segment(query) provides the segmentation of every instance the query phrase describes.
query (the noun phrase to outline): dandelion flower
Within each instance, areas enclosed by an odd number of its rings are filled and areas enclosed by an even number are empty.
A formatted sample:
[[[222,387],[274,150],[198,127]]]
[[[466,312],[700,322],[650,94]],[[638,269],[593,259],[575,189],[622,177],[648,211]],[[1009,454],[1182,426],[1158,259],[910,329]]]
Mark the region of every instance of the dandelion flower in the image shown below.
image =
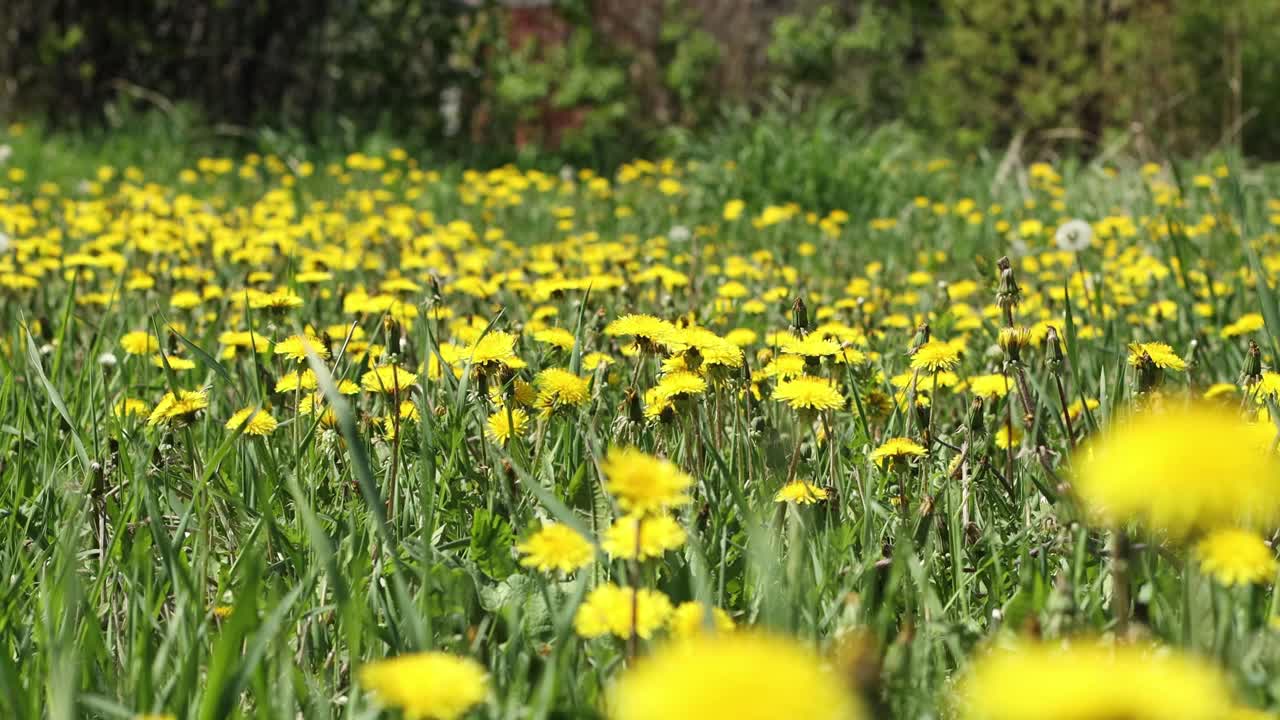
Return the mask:
[[[524,367],[524,363],[519,359],[515,352],[516,337],[504,331],[491,331],[463,350],[461,356],[462,360],[470,360],[473,366],[483,371],[491,370],[501,367],[516,369]]]
[[[523,434],[528,423],[528,414],[520,408],[511,408],[509,412],[505,406],[499,405],[486,421],[486,433],[492,440],[505,445],[513,435],[519,436]]]
[[[1055,245],[1061,250],[1068,252],[1079,252],[1089,247],[1093,238],[1093,228],[1086,220],[1073,219],[1059,226],[1055,232],[1054,239]]]
[[[1099,521],[1114,525],[1132,521],[1179,537],[1199,528],[1267,524],[1280,518],[1280,466],[1253,427],[1228,411],[1214,406],[1192,405],[1171,408],[1164,412],[1147,412],[1119,422],[1111,431],[1085,446],[1079,454],[1074,485],[1081,500]],[[1275,430],[1265,428],[1268,438]]]
[[[870,459],[883,466],[887,462],[892,463],[907,460],[914,457],[923,457],[926,453],[926,449],[918,443],[908,438],[900,437],[894,437],[886,440],[870,454]]]
[[[799,505],[807,505],[825,501],[828,497],[827,490],[803,481],[794,481],[781,488],[774,496],[774,501],[778,503],[791,503]]]
[[[562,368],[549,368],[540,372],[535,378],[534,383],[538,390],[536,405],[547,412],[566,407],[577,407],[585,404],[590,399],[590,379],[582,377]]]
[[[572,350],[575,344],[575,339],[574,334],[565,329],[556,327],[551,327],[533,333],[533,337],[535,341],[555,347],[567,351]]]
[[[269,434],[277,428],[278,422],[269,412],[255,407],[248,407],[235,412],[225,425],[226,429],[234,431],[244,426],[244,434],[256,436],[264,436]]]
[[[309,351],[322,359],[328,359],[330,355],[328,349],[322,340],[316,337],[308,335],[293,335],[277,343],[274,348],[274,353],[298,361],[306,361]]]
[[[971,377],[968,382],[968,389],[973,395],[987,399],[996,399],[1004,397],[1008,394],[1010,387],[1010,380],[1002,374],[988,374]]]
[[[1192,657],[1135,645],[1108,646],[1088,639],[1068,646],[1023,642],[1011,648],[994,650],[977,660],[961,686],[960,695],[966,717],[975,720],[1085,720],[1115,718],[1130,720],[1206,720],[1225,717],[1232,703],[1228,683],[1213,666]]]
[[[166,422],[181,424],[190,420],[198,413],[208,407],[208,397],[204,390],[190,391],[179,391],[177,397],[172,392],[166,393],[153,409],[147,421],[148,425],[153,426]]]
[[[1164,369],[1180,372],[1185,370],[1187,366],[1185,361],[1176,354],[1168,344],[1159,342],[1129,344],[1128,365],[1137,367],[1144,354],[1150,357],[1155,366]]]
[[[651,456],[633,448],[611,448],[601,463],[601,470],[605,477],[605,489],[613,495],[624,510],[631,513],[648,513],[660,511],[690,502],[690,497],[686,493],[693,483],[693,478],[669,461]]]
[[[387,394],[397,394],[403,392],[417,381],[417,375],[395,365],[384,365],[371,370],[363,374],[361,378],[361,385],[363,389],[369,392]]]
[[[114,415],[121,418],[131,416],[145,416],[149,413],[146,403],[139,399],[126,397],[121,399],[114,405],[113,410]]]
[[[594,548],[583,536],[568,526],[560,523],[548,523],[523,542],[516,546],[517,551],[524,555],[520,562],[522,566],[535,569],[541,572],[556,572],[570,573],[582,568],[591,563],[594,557]]]
[[[474,660],[439,652],[424,652],[404,655],[366,664],[359,670],[359,683],[372,692],[382,704],[402,709],[406,717],[415,720],[456,720],[472,708],[484,702],[488,692],[488,680],[484,667]]]
[[[656,396],[669,403],[704,393],[707,388],[706,380],[694,373],[686,371],[679,371],[668,374],[661,379],[656,387]]]
[[[128,355],[144,355],[153,353],[158,351],[160,347],[158,337],[146,331],[133,331],[122,336],[120,340],[121,347]]]
[[[1272,580],[1277,570],[1275,552],[1257,533],[1236,529],[1225,529],[1213,531],[1195,545],[1194,554],[1203,571],[1225,585],[1240,585],[1265,583]]]
[[[753,632],[702,634],[689,639],[671,643],[643,659],[622,675],[611,699],[611,720],[667,720],[674,718],[753,720],[801,719],[808,720],[856,720],[865,716],[850,688],[809,649],[795,640]]]
[[[669,322],[650,315],[636,314],[629,314],[618,318],[608,324],[604,330],[604,334],[610,336],[627,336],[634,337],[642,349],[650,352],[654,351],[665,343],[676,330],[675,326]]]
[[[959,363],[960,348],[956,344],[938,340],[932,340],[922,345],[911,356],[911,369],[916,370],[935,372],[952,369]]]
[[[845,398],[832,380],[810,376],[803,376],[779,382],[773,393],[772,399],[785,402],[795,410],[813,410],[818,411],[840,409],[845,405]]]
[[[687,533],[669,514],[649,516],[630,515],[617,520],[605,531],[601,546],[611,557],[625,559],[644,559],[659,557],[668,551],[681,547],[687,539]],[[637,558],[637,535],[639,535],[639,553]],[[637,523],[641,523],[637,531]]]
[[[710,615],[708,619],[708,606],[698,601],[687,601],[676,607],[669,620],[669,629],[673,637],[682,639],[697,636],[711,629],[718,633],[730,632],[734,630],[736,626],[729,614],[720,608],[710,607]]]
[[[157,367],[162,368],[168,367],[172,371],[179,372],[194,369],[197,364],[191,359],[179,356],[166,354],[162,357],[159,353],[151,357],[151,364]]]
[[[792,336],[781,344],[781,352],[788,354],[797,355],[808,358],[816,358],[833,356],[840,352],[841,348],[840,344],[836,341],[820,337],[811,333],[802,339]]]
[[[673,609],[669,598],[662,592],[648,589],[634,590],[609,583],[597,587],[589,593],[578,609],[574,621],[575,629],[578,635],[587,639],[611,635],[626,639],[634,635],[646,640],[665,626]]]

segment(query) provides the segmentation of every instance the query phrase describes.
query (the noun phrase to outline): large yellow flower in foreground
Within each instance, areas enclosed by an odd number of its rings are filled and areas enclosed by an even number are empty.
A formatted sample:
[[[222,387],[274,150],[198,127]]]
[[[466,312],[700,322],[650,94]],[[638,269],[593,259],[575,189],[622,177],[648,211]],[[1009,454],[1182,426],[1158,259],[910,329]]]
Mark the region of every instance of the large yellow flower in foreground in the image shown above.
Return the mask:
[[[361,685],[373,692],[382,704],[402,709],[406,718],[418,720],[454,720],[463,716],[468,710],[484,701],[488,691],[488,680],[484,668],[474,660],[438,652],[421,652],[369,663],[361,668],[359,675]]]
[[[1099,521],[1114,525],[1135,521],[1151,529],[1179,537],[1197,529],[1242,525],[1266,525],[1280,518],[1280,463],[1259,436],[1258,427],[1245,422],[1228,411],[1212,406],[1192,405],[1147,412],[1123,420],[1080,452],[1074,486],[1085,506]]]
[[[601,463],[601,469],[606,478],[605,489],[615,497],[622,508],[630,513],[650,513],[689,503],[690,499],[686,493],[694,479],[670,461],[648,455],[634,448],[612,448]]]
[[[1227,717],[1232,701],[1227,683],[1213,666],[1192,657],[1154,648],[1132,645],[1110,647],[1088,639],[1068,646],[1024,642],[1009,649],[997,649],[978,659],[961,685],[960,695],[965,717],[974,720],[1148,720],[1208,720]]]
[[[641,661],[622,676],[611,697],[611,720],[668,720],[676,718],[694,718],[701,720],[855,720],[865,715],[848,686],[805,646],[791,639],[750,632],[702,634],[667,645]]]

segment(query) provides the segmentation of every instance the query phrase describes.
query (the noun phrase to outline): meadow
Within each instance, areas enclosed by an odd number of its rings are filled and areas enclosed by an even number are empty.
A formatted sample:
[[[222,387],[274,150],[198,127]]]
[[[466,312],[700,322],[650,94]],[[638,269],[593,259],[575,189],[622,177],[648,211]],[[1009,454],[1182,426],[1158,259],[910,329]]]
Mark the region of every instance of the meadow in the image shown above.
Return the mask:
[[[1280,178],[1231,157],[1151,164],[1120,157],[1049,164],[935,157],[885,141],[708,150],[627,163],[608,175],[570,168],[436,166],[392,145],[328,159],[268,153],[196,156],[157,146],[139,163],[12,126],[0,136],[0,458],[0,715],[6,718],[739,718],[1252,718],[1280,705],[1280,611],[1272,533],[1280,520],[1280,472],[1276,451]]]

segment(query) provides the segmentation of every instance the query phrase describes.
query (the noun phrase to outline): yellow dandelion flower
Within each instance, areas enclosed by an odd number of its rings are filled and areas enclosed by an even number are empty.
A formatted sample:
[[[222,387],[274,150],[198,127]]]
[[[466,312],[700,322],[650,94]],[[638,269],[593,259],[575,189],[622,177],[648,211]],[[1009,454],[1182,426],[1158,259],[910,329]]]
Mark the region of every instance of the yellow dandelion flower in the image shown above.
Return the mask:
[[[417,381],[417,375],[395,365],[388,365],[375,368],[363,374],[361,378],[361,385],[365,391],[390,395],[404,392]]]
[[[179,391],[177,397],[172,392],[166,393],[153,409],[147,421],[147,425],[154,426],[164,422],[182,423],[188,421],[201,411],[208,407],[208,397],[204,390],[190,391]]]
[[[778,503],[791,503],[799,505],[806,505],[824,501],[828,498],[828,493],[825,489],[803,481],[794,481],[784,486],[778,490],[774,497],[774,501]]]
[[[841,351],[841,346],[838,342],[818,336],[815,332],[802,339],[791,336],[781,344],[780,348],[783,353],[802,356],[808,358],[816,358],[833,356]]]
[[[461,359],[470,361],[474,366],[484,370],[492,369],[501,366],[516,369],[524,367],[524,363],[519,359],[515,352],[516,337],[504,331],[491,331],[466,348],[461,353]]]
[[[572,350],[576,342],[573,334],[565,329],[557,327],[550,327],[533,333],[533,338],[537,342],[552,346],[567,351]]]
[[[1129,345],[1128,364],[1136,367],[1145,353],[1149,357],[1158,368],[1180,372],[1186,369],[1186,362],[1176,354],[1168,344],[1160,342],[1150,342],[1146,343],[1133,343]]]
[[[952,343],[938,340],[930,340],[915,351],[911,358],[911,369],[925,371],[930,373],[950,369],[958,365],[961,348]]]
[[[234,431],[244,426],[244,434],[256,436],[264,436],[269,434],[277,428],[278,422],[268,411],[253,407],[248,407],[235,412],[225,425],[226,429]]]
[[[274,388],[275,393],[282,393],[293,392],[297,390],[306,390],[313,391],[318,388],[318,381],[313,371],[309,369],[301,372],[289,372],[279,378]]]
[[[647,639],[666,626],[673,608],[669,598],[660,591],[647,589],[635,590],[609,583],[597,587],[589,593],[577,610],[574,621],[575,630],[579,636],[590,639],[610,635],[625,639],[634,636]]]
[[[499,405],[496,409],[488,418],[486,424],[486,433],[490,439],[505,445],[513,435],[518,436],[523,434],[528,424],[528,414],[520,408],[511,408],[509,413],[505,406]]]
[[[197,365],[193,360],[180,356],[165,354],[163,357],[158,354],[151,357],[151,364],[162,369],[167,365],[169,369],[178,372],[194,369]]]
[[[1280,464],[1274,454],[1265,451],[1266,443],[1250,425],[1228,411],[1211,405],[1174,406],[1163,412],[1146,412],[1116,423],[1108,433],[1092,441],[1079,453],[1074,488],[1095,519],[1113,525],[1134,521],[1178,537],[1200,528],[1264,524],[1280,519]],[[1265,428],[1268,438],[1274,435],[1274,428]]]
[[[287,289],[282,289],[272,293],[259,293],[251,298],[249,304],[251,308],[272,311],[281,311],[301,307],[303,303],[303,299]]]
[[[321,339],[310,335],[293,335],[277,343],[274,348],[274,354],[283,356],[298,361],[306,361],[309,352],[322,359],[328,359],[330,355],[328,348]]]
[[[128,355],[145,355],[157,352],[160,346],[158,338],[154,335],[145,331],[132,331],[122,336],[120,340],[121,347]]]
[[[611,557],[624,559],[638,559],[642,560],[662,556],[665,552],[682,547],[687,539],[687,533],[671,515],[662,514],[650,516],[629,515],[617,520],[605,531],[601,546]],[[637,540],[639,540],[639,552],[637,557]]]
[[[1274,579],[1277,569],[1275,551],[1255,532],[1237,529],[1214,530],[1195,545],[1194,554],[1203,572],[1225,585],[1238,585],[1267,583]]]
[[[656,386],[656,396],[667,402],[673,402],[703,394],[707,388],[707,383],[705,379],[694,373],[686,371],[677,371],[665,375]]]
[[[145,402],[139,399],[126,397],[121,399],[114,405],[113,410],[114,415],[121,418],[131,416],[144,416],[148,415],[148,408]]]
[[[883,466],[888,462],[904,461],[914,457],[923,457],[926,453],[926,449],[918,443],[908,438],[900,437],[894,437],[886,440],[870,454],[870,459]]]
[[[688,503],[691,499],[686,493],[693,483],[693,478],[669,461],[648,455],[634,448],[615,448],[610,449],[601,463],[601,470],[605,477],[605,489],[615,497],[623,510],[632,513],[652,513]]]
[[[554,572],[571,573],[588,565],[593,561],[595,551],[591,543],[576,531],[566,525],[558,523],[547,523],[527,539],[516,546],[517,551],[524,556],[520,562],[522,566],[535,569],[541,572]]]
[[[803,376],[779,382],[772,395],[773,400],[785,402],[794,409],[820,411],[840,409],[845,405],[845,398],[834,382],[828,379],[809,376]]]
[[[663,345],[677,329],[669,322],[650,315],[636,314],[628,314],[614,320],[605,327],[604,334],[610,336],[625,336],[634,337],[644,350],[651,351]]]
[[[782,718],[813,720],[857,720],[866,716],[848,685],[803,643],[782,637],[753,632],[702,634],[666,645],[640,661],[622,675],[611,698],[611,720],[669,720],[673,718],[731,718],[735,720],[774,720]]]
[[[483,703],[488,693],[488,680],[484,667],[474,660],[439,652],[421,652],[368,663],[359,669],[359,683],[372,692],[382,704],[401,709],[406,717],[415,720],[457,720],[474,707]]]
[[[729,614],[720,608],[712,607],[708,616],[708,606],[698,601],[687,601],[676,607],[669,620],[669,630],[672,636],[679,639],[691,638],[711,630],[717,633],[731,632],[737,627]]]
[[[1178,653],[1135,645],[1106,646],[1097,641],[1083,640],[1064,646],[1023,641],[1010,648],[995,649],[977,660],[963,682],[959,693],[965,717],[975,720],[1080,720],[1096,718],[1125,718],[1129,720],[1206,720],[1225,717],[1232,704],[1229,686],[1217,670],[1204,661]]]
[[[968,382],[968,389],[973,395],[987,399],[998,399],[1006,396],[1010,389],[1010,380],[1002,374],[989,374],[971,377]]]
[[[567,370],[559,368],[549,368],[540,372],[535,378],[534,383],[538,390],[536,405],[546,412],[565,407],[575,407],[583,405],[590,399],[590,378],[581,377]]]
[[[1222,382],[1215,383],[1208,388],[1202,395],[1203,399],[1210,400],[1221,397],[1236,394],[1239,388],[1234,383],[1227,383]]]

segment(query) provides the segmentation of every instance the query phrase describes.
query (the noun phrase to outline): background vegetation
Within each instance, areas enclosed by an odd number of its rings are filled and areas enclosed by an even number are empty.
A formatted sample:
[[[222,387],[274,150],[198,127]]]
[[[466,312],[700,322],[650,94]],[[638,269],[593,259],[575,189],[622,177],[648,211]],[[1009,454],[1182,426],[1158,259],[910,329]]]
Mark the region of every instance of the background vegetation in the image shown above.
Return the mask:
[[[832,104],[864,126],[902,120],[964,151],[1016,141],[1036,152],[1082,151],[1094,155],[1128,148],[1150,157],[1232,146],[1258,158],[1280,157],[1280,140],[1269,129],[1280,103],[1280,5],[1268,0],[908,0],[739,2],[719,0],[557,0],[555,18],[526,33],[511,29],[532,13],[489,2],[327,0],[305,3],[185,3],[163,0],[103,3],[80,0],[13,0],[0,9],[0,111],[69,124],[122,126],[138,105],[191,114],[221,136],[238,136],[267,127],[294,137],[348,141],[372,129],[392,130],[418,145],[457,148],[482,142],[496,158],[516,144],[555,145],[570,159],[606,164],[664,147],[673,127],[706,131],[721,121],[724,107],[793,109]]]

